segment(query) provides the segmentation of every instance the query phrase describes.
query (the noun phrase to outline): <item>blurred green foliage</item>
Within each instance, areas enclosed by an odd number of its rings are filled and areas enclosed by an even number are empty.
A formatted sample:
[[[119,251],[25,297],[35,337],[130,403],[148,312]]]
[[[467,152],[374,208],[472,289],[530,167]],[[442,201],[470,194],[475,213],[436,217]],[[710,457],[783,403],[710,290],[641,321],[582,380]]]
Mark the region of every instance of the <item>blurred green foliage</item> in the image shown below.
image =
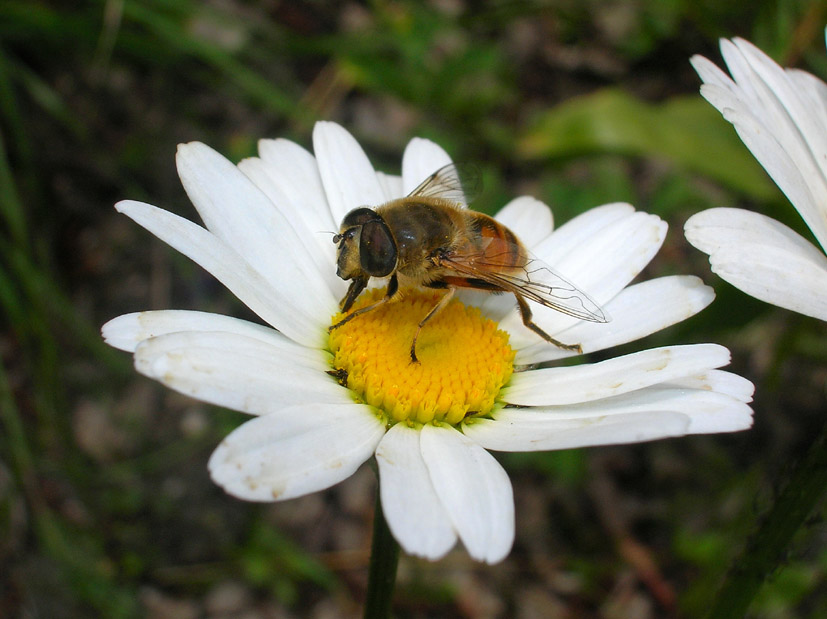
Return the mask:
[[[767,200],[774,197],[777,190],[718,112],[697,96],[674,97],[659,105],[651,105],[627,93],[616,90],[604,90],[570,100],[540,114],[518,143],[518,153],[526,157],[550,159],[592,153],[617,153],[634,156],[663,159],[685,170],[695,171],[756,200]]]
[[[380,168],[396,172],[404,143],[414,135],[433,138],[459,160],[479,162],[487,184],[478,207],[491,213],[519,190],[545,199],[560,223],[601,202],[627,200],[668,220],[673,231],[650,274],[697,273],[716,285],[720,300],[704,314],[646,343],[719,340],[733,349],[737,370],[758,382],[756,429],[745,435],[609,450],[608,469],[627,502],[637,502],[635,525],[625,532],[646,544],[678,596],[671,609],[655,596],[653,613],[699,614],[706,607],[760,509],[751,503],[784,461],[799,451],[824,411],[824,326],[757,304],[711,277],[704,259],[681,241],[681,226],[689,214],[711,206],[743,204],[770,214],[806,233],[799,219],[718,114],[697,96],[698,82],[687,61],[696,52],[718,60],[716,38],[744,35],[781,61],[827,76],[823,39],[824,1],[764,0],[755,3],[676,0],[556,0],[393,2],[198,2],[183,0],[0,1],[0,7],[0,355],[0,616],[143,616],[163,613],[156,599],[186,601],[182,610],[208,615],[208,597],[220,583],[242,581],[257,608],[291,609],[300,616],[326,598],[358,604],[360,559],[344,564],[328,553],[333,543],[294,542],[273,511],[233,501],[211,486],[204,470],[208,453],[239,417],[174,397],[133,374],[128,358],[101,343],[98,326],[119,313],[154,307],[183,307],[230,312],[240,308],[198,270],[116,217],[110,205],[123,197],[143,199],[192,215],[174,176],[175,143],[201,139],[235,160],[253,154],[258,137],[286,136],[309,146],[311,125],[318,117],[339,120],[355,134]],[[501,576],[468,563],[450,568],[482,575],[510,611],[520,606],[514,584],[529,572],[574,614],[608,616],[605,599],[620,587],[630,559],[589,501],[593,452],[513,455],[505,459],[519,487],[541,488],[552,507],[539,544],[520,539]],[[751,610],[762,618],[827,615],[824,527],[815,522],[774,581],[764,588]],[[399,592],[403,617],[421,610],[461,616],[462,587],[442,581],[441,566],[409,561],[410,585]]]

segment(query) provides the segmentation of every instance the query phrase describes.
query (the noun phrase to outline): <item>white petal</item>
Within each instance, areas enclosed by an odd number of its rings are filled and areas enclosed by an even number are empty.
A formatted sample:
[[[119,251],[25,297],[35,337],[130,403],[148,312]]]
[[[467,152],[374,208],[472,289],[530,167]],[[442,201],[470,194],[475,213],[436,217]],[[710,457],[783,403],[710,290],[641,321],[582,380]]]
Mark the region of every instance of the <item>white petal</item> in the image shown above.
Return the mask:
[[[611,416],[619,416],[635,413],[679,413],[686,416],[689,422],[686,434],[697,434],[739,431],[752,426],[752,410],[745,401],[726,394],[702,389],[692,389],[669,383],[649,387],[603,400],[567,406],[556,406],[525,409],[511,409],[504,411],[512,422],[540,423],[544,421],[553,424],[568,420],[597,420]],[[496,419],[503,418],[495,414]]]
[[[816,118],[827,118],[827,84],[811,74],[801,70],[795,69],[786,69],[786,73],[793,84],[793,88],[799,92],[802,97],[806,102],[807,107],[811,110],[811,114]],[[824,167],[824,162],[821,162],[822,168]]]
[[[380,490],[383,511],[391,531],[406,553],[434,560],[441,558],[453,547],[457,539],[449,517],[435,491],[420,449],[420,430],[408,428],[405,423],[397,423],[386,433],[376,450],[376,457],[379,468]]]
[[[672,412],[644,412],[551,421],[512,420],[509,415],[499,416],[494,420],[480,419],[463,426],[463,433],[487,449],[513,452],[559,450],[593,446],[635,443],[686,435],[690,421],[686,415]]]
[[[735,92],[736,86],[729,76],[710,60],[700,55],[695,55],[691,57],[690,62],[704,84],[713,85],[730,92]]]
[[[516,234],[526,247],[530,248],[535,246],[551,234],[553,227],[552,211],[546,204],[529,196],[521,196],[512,200],[507,204],[494,217]]]
[[[621,290],[646,266],[662,245],[668,225],[656,216],[641,212],[636,212],[601,229],[560,256],[559,247],[569,245],[570,240],[562,227],[550,236],[546,247],[538,246],[538,257],[549,264],[601,303],[606,303]],[[539,253],[542,247],[545,253]]]
[[[421,429],[421,450],[437,494],[450,517],[454,528],[471,556],[491,564],[499,562],[506,557],[513,543],[514,535],[514,506],[512,489],[508,476],[496,460],[481,447],[459,432],[448,426],[438,427],[428,424]]]
[[[445,151],[437,144],[429,140],[421,138],[413,138],[407,145],[403,155],[402,166],[403,188],[403,195],[408,195],[429,176],[441,168],[453,162]]]
[[[570,220],[554,231],[553,235],[539,244],[529,247],[535,255],[554,266],[554,262],[559,260],[606,229],[615,226],[635,213],[634,207],[625,203],[613,203],[590,209]]]
[[[232,495],[249,501],[273,501],[290,499],[327,488],[351,476],[361,464],[370,457],[385,431],[384,425],[365,405],[345,404],[337,405],[317,404],[292,407],[275,414],[256,418],[243,424],[224,439],[209,459],[209,470],[214,481]]]
[[[304,345],[321,348],[326,345],[326,333],[324,327],[338,308],[328,290],[321,298],[315,296],[315,287],[305,287],[305,281],[296,280],[291,287],[282,290],[276,288],[236,252],[208,231],[190,221],[153,206],[135,201],[123,201],[116,204],[116,209],[129,217],[159,238],[200,265],[220,281],[236,296],[265,321],[277,328],[290,338]]]
[[[176,159],[182,183],[208,229],[241,256],[276,288],[282,291],[292,291],[298,284],[309,293],[294,300],[306,312],[312,312],[321,307],[327,308],[320,315],[329,320],[330,312],[326,310],[335,306],[335,299],[323,277],[332,270],[332,264],[317,264],[306,232],[301,237],[294,224],[298,217],[288,218],[278,210],[244,173],[217,152],[201,143],[180,144]]]
[[[737,243],[765,245],[801,254],[817,264],[824,262],[825,257],[814,245],[783,224],[762,214],[735,208],[712,208],[690,216],[685,225],[685,233],[687,240],[700,250],[708,254]]]
[[[637,340],[686,319],[700,311],[711,303],[715,296],[713,289],[694,276],[669,276],[646,281],[627,287],[603,307],[612,318],[608,323],[595,323],[582,321],[557,335],[560,340],[580,344],[584,353],[599,351]],[[565,351],[543,341],[538,341],[528,347],[518,350],[515,360],[516,364],[529,364],[572,356],[577,353]]]
[[[511,451],[532,451],[639,442],[687,434],[714,433],[738,431],[752,427],[752,411],[746,403],[729,395],[700,389],[655,386],[614,397],[580,404],[534,408],[503,409],[494,413],[493,419],[469,420],[462,429],[467,435],[488,449]]]
[[[135,367],[141,373],[154,379],[175,390],[197,399],[254,415],[269,414],[294,404],[321,402],[334,404],[352,402],[352,394],[324,372],[331,369],[322,352],[304,348],[302,354],[296,354],[295,346],[278,346],[271,343],[232,333],[194,332],[177,332],[156,337],[139,343],[135,353]]]
[[[648,386],[699,373],[728,364],[730,359],[729,351],[724,347],[713,344],[691,345],[667,347],[646,350],[592,364],[583,364],[575,366],[548,368],[515,373],[509,384],[503,391],[501,397],[507,403],[528,406],[557,405],[591,401],[637,390]]]
[[[816,265],[799,254],[757,245],[740,245],[721,250],[710,257],[712,271],[742,291],[760,300],[812,317],[827,321],[827,269]]]
[[[102,334],[106,342],[113,347],[133,353],[141,341],[164,334],[186,331],[193,332],[211,331],[238,334],[295,350],[299,353],[303,348],[271,328],[232,317],[206,312],[179,310],[158,310],[132,313],[120,316],[109,321],[102,328]]]
[[[380,185],[373,167],[361,147],[352,135],[336,123],[324,121],[315,123],[313,133],[313,144],[320,173],[334,222],[340,222],[349,211],[359,206],[378,206],[384,202],[384,193]]]
[[[281,193],[288,198],[291,210],[299,212],[310,222],[311,229],[315,230],[337,232],[340,222],[334,219],[330,210],[315,157],[302,147],[286,139],[259,140],[258,148],[261,159],[266,163],[269,176]]]
[[[703,373],[674,380],[663,385],[670,387],[690,389],[697,389],[722,393],[745,403],[751,403],[755,388],[753,384],[748,380],[738,375],[722,370],[712,370]]]
[[[376,175],[383,192],[384,197],[384,201],[390,201],[402,197],[406,195],[403,188],[403,182],[401,176],[386,174],[381,172],[377,172]]]
[[[805,240],[782,224],[762,215],[736,209],[713,209],[691,217],[686,224],[686,238],[699,249],[709,252],[712,270],[722,278],[746,293],[763,301],[827,321],[827,258]]]
[[[346,284],[335,275],[336,251],[332,238],[335,231],[331,222],[321,223],[318,210],[303,208],[287,197],[280,188],[271,174],[273,166],[259,158],[249,158],[239,162],[238,167],[271,201],[277,210],[290,220],[296,234],[310,244],[308,254],[315,265],[316,269],[337,298],[344,294]],[[307,257],[297,256],[296,261]]]

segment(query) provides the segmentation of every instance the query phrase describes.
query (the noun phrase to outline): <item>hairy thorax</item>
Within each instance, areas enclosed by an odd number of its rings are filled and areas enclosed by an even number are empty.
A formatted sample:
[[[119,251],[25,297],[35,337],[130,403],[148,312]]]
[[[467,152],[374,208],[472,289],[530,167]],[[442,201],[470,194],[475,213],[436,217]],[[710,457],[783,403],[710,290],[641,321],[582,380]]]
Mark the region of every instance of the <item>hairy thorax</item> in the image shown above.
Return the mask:
[[[377,212],[383,217],[394,236],[398,253],[396,271],[404,283],[417,284],[424,284],[439,278],[443,271],[433,259],[443,253],[452,251],[461,240],[466,224],[466,219],[462,211],[450,201],[437,198],[419,197],[415,199],[407,198],[391,202],[378,208]]]

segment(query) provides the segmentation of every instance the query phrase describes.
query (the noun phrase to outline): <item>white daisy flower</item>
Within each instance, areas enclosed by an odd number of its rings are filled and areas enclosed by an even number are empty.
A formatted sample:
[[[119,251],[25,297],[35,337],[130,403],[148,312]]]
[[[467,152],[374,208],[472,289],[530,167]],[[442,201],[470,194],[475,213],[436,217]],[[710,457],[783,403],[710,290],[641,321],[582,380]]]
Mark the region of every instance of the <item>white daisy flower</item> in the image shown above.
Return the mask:
[[[766,302],[827,321],[827,217],[827,84],[808,73],[794,69],[783,69],[747,40],[721,40],[721,51],[732,78],[704,57],[694,56],[691,61],[702,80],[701,94],[733,124],[739,136],[801,215],[820,245],[820,249],[786,226],[766,216],[740,209],[714,208],[692,216],[686,223],[685,234],[690,243],[709,255],[713,272],[744,292]]]
[[[124,200],[116,208],[209,271],[262,319],[267,325],[196,311],[150,311],[120,316],[102,327],[107,343],[133,353],[138,371],[192,397],[255,416],[226,437],[208,462],[212,478],[230,494],[251,501],[279,501],[318,491],[344,480],[374,454],[379,466],[381,503],[391,531],[407,553],[435,560],[445,555],[459,538],[473,558],[494,564],[507,556],[514,539],[514,504],[509,477],[488,450],[527,451],[637,442],[687,434],[738,431],[751,426],[751,382],[719,369],[730,361],[727,349],[713,344],[665,347],[589,364],[538,369],[532,364],[574,355],[548,344],[526,328],[506,295],[468,294],[469,306],[456,299],[427,323],[418,340],[419,363],[410,363],[412,330],[434,302],[436,292],[413,291],[328,333],[347,285],[336,276],[335,248],[329,233],[353,207],[380,204],[405,195],[451,159],[438,145],[414,138],[404,152],[401,177],[376,172],[354,138],[338,125],[323,121],[312,133],[315,156],[287,140],[262,140],[259,157],[234,165],[202,143],[180,145],[177,160],[180,177],[206,228],[148,204]],[[537,256],[586,290],[612,318],[608,324],[586,323],[556,312],[535,311],[536,322],[549,334],[593,352],[637,339],[691,316],[710,303],[714,292],[693,276],[672,276],[629,285],[659,249],[666,231],[665,223],[626,204],[612,204],[591,210],[554,231],[549,208],[536,200],[521,196],[502,209],[496,219],[510,227]],[[366,291],[360,304],[381,293]]]

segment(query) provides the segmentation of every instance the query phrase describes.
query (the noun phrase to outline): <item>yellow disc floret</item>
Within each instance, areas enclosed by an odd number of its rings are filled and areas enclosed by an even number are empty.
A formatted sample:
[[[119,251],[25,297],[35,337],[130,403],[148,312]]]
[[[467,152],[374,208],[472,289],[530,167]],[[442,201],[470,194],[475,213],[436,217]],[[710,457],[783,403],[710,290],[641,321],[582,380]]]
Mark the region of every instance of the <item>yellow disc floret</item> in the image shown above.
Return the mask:
[[[500,390],[509,380],[513,370],[514,351],[509,346],[507,333],[498,329],[496,323],[480,314],[479,309],[454,300],[427,322],[418,337],[416,346],[417,362],[412,362],[410,354],[411,346],[419,321],[436,305],[443,293],[436,292],[409,291],[399,300],[395,300],[357,317],[330,332],[329,345],[334,356],[332,374],[356,394],[358,399],[382,411],[390,423],[402,421],[425,423],[436,421],[458,424],[468,415],[484,415],[491,411]],[[357,309],[382,298],[384,290],[374,290],[363,294],[353,309]],[[332,324],[336,324],[344,315],[333,316]]]

